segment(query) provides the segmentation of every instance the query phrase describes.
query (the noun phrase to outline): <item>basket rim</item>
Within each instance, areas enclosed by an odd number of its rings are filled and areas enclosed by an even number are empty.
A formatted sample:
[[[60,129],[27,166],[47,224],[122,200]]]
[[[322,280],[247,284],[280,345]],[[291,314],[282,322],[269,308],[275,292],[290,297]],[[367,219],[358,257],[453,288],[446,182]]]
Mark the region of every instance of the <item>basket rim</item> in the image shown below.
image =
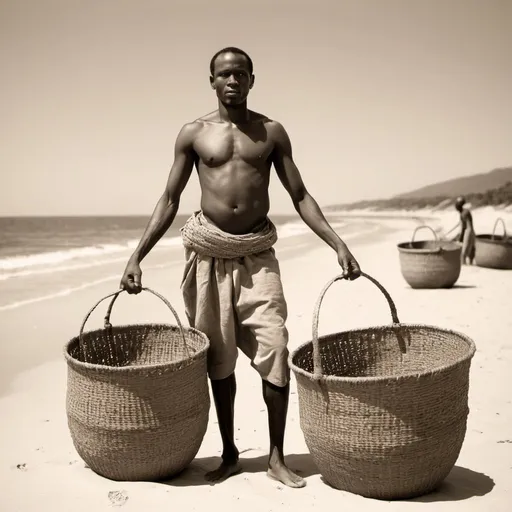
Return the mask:
[[[169,362],[149,364],[141,364],[126,366],[113,366],[80,361],[69,354],[69,350],[72,343],[75,343],[79,336],[75,336],[66,342],[63,348],[64,356],[68,364],[80,368],[99,371],[120,372],[128,373],[132,372],[162,369],[180,365],[185,362],[201,358],[208,351],[210,344],[209,338],[203,332],[191,327],[183,327],[184,333],[191,332],[199,336],[205,342],[204,346],[191,356],[186,356],[182,358]],[[148,327],[156,326],[170,328],[181,332],[179,326],[171,324],[161,323],[142,323],[138,324],[125,324],[113,326],[113,329],[119,328]],[[90,333],[104,330],[104,328],[87,331]]]
[[[428,248],[418,248],[410,247],[411,242],[401,242],[397,244],[398,252],[417,254],[436,254],[444,252],[454,252],[461,251],[463,247],[453,242],[446,242],[440,243],[439,247],[430,249]],[[416,241],[412,243],[433,242],[429,240],[424,240],[422,241]]]
[[[475,237],[477,241],[481,243],[488,244],[497,245],[505,247],[512,247],[512,238],[507,238],[499,237],[491,238],[485,238],[488,237],[492,237],[495,235],[487,234],[480,234]]]
[[[468,352],[451,363],[447,364],[431,369],[413,373],[395,376],[391,375],[357,377],[324,375],[317,377],[312,373],[304,370],[293,363],[293,359],[298,352],[302,350],[307,346],[312,344],[312,340],[303,343],[290,353],[288,359],[288,364],[291,370],[295,373],[303,376],[311,380],[344,383],[375,383],[393,380],[397,381],[426,376],[441,372],[450,368],[458,365],[464,361],[472,358],[476,351],[476,346],[473,340],[468,336],[463,333],[453,330],[426,324],[420,324],[398,323],[364,328],[360,328],[337,332],[321,336],[319,336],[319,342],[326,338],[336,334],[342,334],[355,333],[381,329],[391,330],[402,327],[413,328],[425,328],[442,332],[446,334],[456,335],[468,344]]]

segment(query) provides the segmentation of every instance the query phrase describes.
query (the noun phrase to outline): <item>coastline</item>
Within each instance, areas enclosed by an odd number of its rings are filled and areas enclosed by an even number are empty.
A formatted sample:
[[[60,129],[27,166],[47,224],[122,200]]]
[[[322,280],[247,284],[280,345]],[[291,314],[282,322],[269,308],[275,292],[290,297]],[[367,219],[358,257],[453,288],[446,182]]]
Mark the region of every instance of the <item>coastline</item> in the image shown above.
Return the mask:
[[[380,209],[346,209],[340,208],[329,212],[333,214],[338,214],[348,218],[371,218],[394,219],[420,219],[424,221],[431,221],[445,231],[449,229],[458,222],[458,214],[454,208],[450,209],[444,209],[430,208],[410,210]],[[502,218],[509,230],[508,234],[512,235],[512,205],[507,207],[499,208],[488,206],[476,208],[471,208],[471,212],[474,218],[475,224],[476,235],[486,233],[491,234],[495,223],[498,218]],[[497,229],[495,234],[502,234],[502,231]]]

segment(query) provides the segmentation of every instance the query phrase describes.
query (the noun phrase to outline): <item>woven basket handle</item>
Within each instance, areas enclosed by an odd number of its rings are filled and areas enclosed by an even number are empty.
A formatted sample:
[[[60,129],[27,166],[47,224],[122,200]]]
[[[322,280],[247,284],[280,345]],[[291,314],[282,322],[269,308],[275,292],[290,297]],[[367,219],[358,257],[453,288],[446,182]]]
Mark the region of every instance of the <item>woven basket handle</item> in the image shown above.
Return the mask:
[[[431,227],[427,225],[421,225],[417,227],[416,228],[413,233],[411,243],[412,244],[415,240],[416,233],[421,229],[424,228],[430,229],[429,230],[433,233],[435,241],[439,246],[439,238],[435,230]]]
[[[99,300],[90,310],[86,315],[81,325],[79,335],[79,342],[80,350],[83,350],[82,338],[85,325],[93,311],[105,300],[111,297],[113,297],[108,307],[107,312],[104,318],[104,329],[111,329],[110,317],[113,306],[119,295],[126,290],[119,290],[106,296]],[[188,344],[187,346],[184,330],[182,324],[176,311],[167,299],[158,293],[149,288],[143,287],[142,290],[149,292],[161,299],[172,312],[179,328],[183,342],[184,347],[188,357],[189,357]]]
[[[495,237],[495,233],[497,225],[501,222],[503,228],[504,236],[503,234],[503,239],[506,240],[507,239],[507,235],[506,226],[504,220],[500,217],[498,217],[494,225],[492,237],[493,241]]]
[[[336,281],[344,279],[343,275],[338,275],[327,283],[323,289],[318,299],[314,309],[313,318],[312,335],[314,370],[314,376],[317,378],[322,376],[322,367],[318,336],[318,326],[321,303],[327,291]],[[391,297],[387,291],[377,280],[362,271],[361,276],[365,277],[379,288],[387,300],[391,313],[393,324],[400,324],[397,313],[396,307]]]

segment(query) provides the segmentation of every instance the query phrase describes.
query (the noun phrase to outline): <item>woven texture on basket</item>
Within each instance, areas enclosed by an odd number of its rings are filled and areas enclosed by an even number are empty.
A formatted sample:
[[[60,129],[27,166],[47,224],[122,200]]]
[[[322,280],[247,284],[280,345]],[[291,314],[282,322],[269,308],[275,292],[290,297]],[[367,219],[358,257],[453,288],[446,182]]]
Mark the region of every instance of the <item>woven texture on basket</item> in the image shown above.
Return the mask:
[[[416,227],[411,242],[398,243],[399,257],[402,275],[408,284],[413,288],[451,288],[459,278],[461,270],[461,245],[453,242],[440,241],[434,230],[427,225]],[[416,232],[422,228],[427,228],[434,232],[435,241],[414,241]]]
[[[392,310],[393,325],[354,330],[318,337],[318,319],[321,301],[326,291],[340,276],[330,281],[323,291],[316,305],[313,323],[313,340],[302,345],[290,355],[289,362],[297,381],[301,427],[309,450],[320,472],[328,483],[334,487],[368,497],[391,500],[422,495],[437,488],[455,465],[466,433],[470,362],[475,350],[474,342],[463,334],[430,326],[400,324],[390,295],[372,278],[362,273],[385,293]]]
[[[172,306],[161,295],[144,288],[161,298],[174,313],[178,326],[163,324],[128,325],[111,327],[109,319],[112,306],[120,291],[107,297],[114,296],[105,320],[106,328],[83,333],[83,329],[88,317],[99,303],[87,314],[78,336],[69,341],[64,349],[68,367],[67,404],[68,425],[76,450],[92,470],[101,475],[114,480],[157,480],[170,477],[180,472],[193,460],[199,449],[207,428],[210,403],[207,379],[206,358],[209,342],[205,334],[191,328],[184,328]]]
[[[498,269],[512,269],[512,239],[507,234],[506,228],[503,219],[498,218],[495,223],[492,234],[477,235],[475,245],[475,262],[477,266]],[[502,236],[495,234],[497,225],[501,222],[504,232]]]

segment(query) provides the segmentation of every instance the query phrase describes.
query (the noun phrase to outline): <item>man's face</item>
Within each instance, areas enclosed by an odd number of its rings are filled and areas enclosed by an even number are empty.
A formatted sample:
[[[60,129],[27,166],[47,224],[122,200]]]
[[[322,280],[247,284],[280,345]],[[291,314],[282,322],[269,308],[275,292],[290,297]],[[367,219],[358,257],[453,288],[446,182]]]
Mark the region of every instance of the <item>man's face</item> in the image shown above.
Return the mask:
[[[216,58],[214,68],[214,73],[210,80],[212,88],[216,91],[217,96],[224,104],[233,106],[241,104],[245,101],[254,82],[254,76],[250,74],[247,60],[244,56],[237,53],[223,53]]]

